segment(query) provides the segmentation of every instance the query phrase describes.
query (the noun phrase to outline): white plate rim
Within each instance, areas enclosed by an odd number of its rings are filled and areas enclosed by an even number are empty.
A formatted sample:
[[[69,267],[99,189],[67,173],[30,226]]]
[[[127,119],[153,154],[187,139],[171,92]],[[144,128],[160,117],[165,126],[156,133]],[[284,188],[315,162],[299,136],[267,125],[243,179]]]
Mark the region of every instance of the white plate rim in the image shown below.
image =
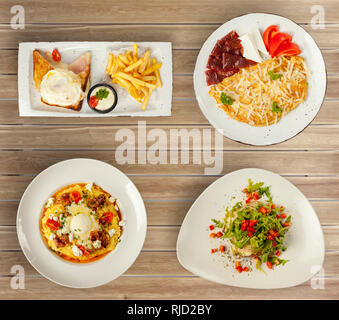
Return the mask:
[[[48,167],[42,171],[29,183],[24,192],[20,200],[17,211],[16,224],[16,231],[20,246],[23,253],[25,257],[37,272],[50,281],[54,283],[65,287],[77,289],[82,289],[93,288],[101,286],[106,284],[116,279],[125,273],[134,263],[138,257],[141,251],[146,237],[147,229],[147,215],[145,205],[140,193],[135,184],[131,181],[127,175],[117,168],[103,161],[98,160],[89,158],[73,158],[58,162]],[[47,275],[36,267],[36,266],[31,260],[23,244],[22,235],[19,226],[21,225],[19,221],[20,217],[21,207],[25,197],[31,187],[39,178],[43,174],[45,174],[49,171],[65,163],[79,161],[89,161],[98,163],[103,164],[114,169],[114,170],[131,184],[137,193],[142,205],[141,210],[143,212],[144,226],[141,232],[141,240],[138,244],[138,247],[128,265],[122,273],[104,281],[99,282],[95,285],[77,285],[79,286],[62,283],[56,280],[52,277]],[[51,252],[52,256],[54,254]],[[101,258],[105,259],[106,257]]]

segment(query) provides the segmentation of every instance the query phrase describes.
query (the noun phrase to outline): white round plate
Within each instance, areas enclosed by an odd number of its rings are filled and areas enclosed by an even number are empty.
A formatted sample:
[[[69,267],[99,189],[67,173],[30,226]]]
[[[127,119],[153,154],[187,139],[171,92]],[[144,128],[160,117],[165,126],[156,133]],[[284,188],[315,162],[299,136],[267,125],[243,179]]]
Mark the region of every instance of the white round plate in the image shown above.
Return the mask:
[[[236,141],[252,145],[269,145],[279,143],[287,140],[295,136],[308,126],[318,113],[324,99],[326,88],[326,70],[324,61],[320,50],[315,42],[309,34],[300,26],[288,19],[280,16],[269,14],[259,13],[255,13],[238,17],[231,20],[219,27],[216,31],[211,34],[202,47],[198,56],[194,72],[194,87],[197,100],[201,110],[204,115],[208,120],[220,133],[229,138]],[[230,118],[224,111],[217,107],[214,99],[208,95],[209,87],[206,82],[205,72],[208,58],[216,42],[234,29],[240,36],[257,28],[262,32],[270,25],[278,25],[281,32],[286,32],[292,35],[293,42],[297,43],[302,52],[301,56],[305,58],[307,64],[311,72],[309,80],[308,96],[304,103],[300,105],[294,110],[280,120],[277,124],[266,127],[254,127]]]
[[[26,257],[35,269],[50,280],[61,285],[76,288],[88,288],[102,285],[116,278],[125,272],[133,263],[139,254],[143,245],[146,233],[147,219],[143,201],[137,189],[127,176],[113,166],[100,161],[89,159],[72,159],[55,164],[41,172],[29,185],[23,195],[19,205],[17,216],[17,234],[22,249]],[[116,198],[122,215],[122,219],[126,222],[121,239],[114,251],[99,260],[90,263],[78,264],[66,261],[59,257],[48,249],[42,239],[39,228],[39,221],[45,201],[54,193],[64,186],[78,182],[94,182]]]
[[[263,289],[283,288],[297,285],[306,281],[319,271],[323,263],[324,257],[324,243],[322,230],[316,214],[308,200],[297,188],[284,178],[277,174],[261,169],[242,169],[223,176],[208,187],[198,198],[187,213],[179,233],[177,244],[177,258],[184,268],[201,277],[222,284],[240,287]],[[211,254],[211,249],[218,246],[218,240],[209,238],[210,231],[208,226],[212,224],[211,219],[223,219],[226,207],[231,207],[237,202],[243,200],[242,190],[247,186],[249,177],[254,182],[263,182],[271,187],[271,193],[275,202],[285,207],[287,213],[292,215],[292,224],[285,238],[287,249],[280,258],[290,260],[283,266],[275,267],[272,271],[263,266],[265,273],[254,268],[250,273],[244,272],[240,274],[235,270],[234,265],[219,253]]]

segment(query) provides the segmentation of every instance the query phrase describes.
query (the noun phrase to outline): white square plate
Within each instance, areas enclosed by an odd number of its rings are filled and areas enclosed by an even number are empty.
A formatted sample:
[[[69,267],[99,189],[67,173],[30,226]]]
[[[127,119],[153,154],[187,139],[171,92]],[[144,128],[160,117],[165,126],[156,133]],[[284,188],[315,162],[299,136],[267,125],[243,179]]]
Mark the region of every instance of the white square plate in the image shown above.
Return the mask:
[[[184,268],[197,275],[212,281],[223,284],[240,287],[263,289],[283,288],[297,285],[306,281],[319,271],[323,263],[324,257],[324,243],[322,230],[316,214],[308,200],[297,188],[284,178],[277,174],[261,169],[242,169],[228,174],[220,178],[208,187],[198,198],[187,213],[179,233],[177,244],[177,258]],[[292,224],[285,238],[287,249],[282,255],[282,259],[290,260],[283,266],[277,266],[272,271],[263,266],[265,273],[255,268],[249,273],[243,271],[240,275],[235,269],[233,264],[228,262],[227,258],[217,254],[211,254],[211,249],[216,247],[216,240],[209,237],[210,231],[208,226],[212,224],[211,218],[219,220],[225,216],[225,207],[231,207],[237,202],[243,199],[242,191],[248,184],[249,177],[254,182],[264,182],[270,189],[274,202],[285,207],[287,214],[292,216]]]
[[[157,58],[158,61],[162,63],[160,74],[163,84],[163,88],[157,88],[152,94],[146,110],[141,110],[141,104],[130,97],[128,93],[117,85],[112,83],[105,73],[107,58],[109,52],[117,52],[123,49],[132,49],[133,42],[27,42],[19,44],[18,75],[19,111],[20,116],[69,117],[105,117],[128,116],[171,116],[172,88],[172,47],[170,42],[138,42],[139,54],[143,53],[146,49],[151,49],[151,56]],[[53,107],[45,105],[40,101],[40,94],[35,88],[33,78],[33,59],[32,54],[35,49],[51,52],[54,48],[58,49],[62,57],[62,61],[69,64],[85,52],[91,52],[91,71],[89,80],[91,85],[101,82],[106,82],[114,87],[118,94],[118,101],[117,105],[113,111],[105,114],[100,114],[90,109],[85,98],[80,112],[58,107]]]

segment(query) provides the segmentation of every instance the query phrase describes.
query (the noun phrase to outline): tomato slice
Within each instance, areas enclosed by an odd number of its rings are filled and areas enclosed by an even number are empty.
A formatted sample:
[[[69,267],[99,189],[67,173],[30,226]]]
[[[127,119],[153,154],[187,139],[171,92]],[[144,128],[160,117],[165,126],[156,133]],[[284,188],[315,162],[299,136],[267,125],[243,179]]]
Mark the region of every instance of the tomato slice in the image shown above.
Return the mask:
[[[275,56],[282,56],[280,55],[287,56],[293,56],[298,55],[302,52],[301,51],[297,44],[290,42],[283,42],[276,50],[275,52]]]
[[[56,49],[55,48],[52,52],[52,56],[53,60],[57,62],[61,61],[61,56],[58,50]]]
[[[292,36],[286,33],[278,32],[280,33],[275,34],[270,41],[269,48],[269,52],[272,57],[275,57],[276,55],[276,51],[281,44],[284,43],[290,43],[292,39]]]
[[[81,197],[81,193],[77,191],[73,191],[72,193],[72,197],[75,203],[78,203],[80,201]]]
[[[104,223],[110,223],[108,222],[112,221],[113,217],[113,213],[109,211],[108,211],[104,213],[100,219],[101,222]]]
[[[277,25],[271,25],[264,31],[263,38],[264,43],[267,50],[269,51],[270,41],[275,34],[279,32],[279,29]]]
[[[94,109],[98,104],[99,102],[99,98],[98,98],[95,96],[91,96],[89,100],[89,103],[90,107]]]
[[[59,226],[60,228],[60,224],[59,222],[49,218],[46,223],[47,227],[51,229],[52,230],[58,230]]]

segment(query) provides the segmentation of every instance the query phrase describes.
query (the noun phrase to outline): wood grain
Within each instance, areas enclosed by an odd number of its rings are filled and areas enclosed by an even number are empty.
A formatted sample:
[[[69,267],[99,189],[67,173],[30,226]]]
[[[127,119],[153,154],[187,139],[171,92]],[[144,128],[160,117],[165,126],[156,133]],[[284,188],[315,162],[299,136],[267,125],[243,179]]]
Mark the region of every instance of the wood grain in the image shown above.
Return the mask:
[[[36,126],[14,126],[8,125],[0,126],[0,149],[53,149],[94,150],[105,149],[114,150],[124,142],[124,147],[130,150],[144,149],[143,143],[139,146],[138,141],[145,142],[148,149],[155,141],[150,141],[149,137],[151,129],[158,129],[158,126],[146,125],[147,126],[145,131],[135,126],[121,126],[117,125],[107,126],[61,126],[46,125]],[[324,150],[339,149],[339,125],[331,126],[310,126],[292,139],[286,141],[279,144],[261,147],[257,147],[238,143],[229,139],[221,137],[223,143],[220,146],[215,144],[215,132],[213,128],[211,131],[212,140],[211,144],[215,150],[314,150]],[[196,136],[201,137],[203,130],[211,127],[202,125],[198,128],[194,126],[166,126],[162,128],[165,139],[160,140],[158,146],[161,150],[167,150],[170,145],[170,135],[177,132],[181,129],[188,133],[196,133]],[[179,143],[179,148],[200,150],[203,148],[208,149],[207,145],[201,145],[201,142],[194,145],[191,141],[189,144]],[[119,136],[124,140],[120,141]],[[124,135],[128,135],[128,139]]]
[[[75,158],[90,158],[100,160],[110,164],[122,170],[127,174],[137,175],[141,175],[146,172],[150,175],[158,174],[165,175],[204,175],[206,167],[211,167],[205,163],[203,158],[200,164],[193,164],[193,151],[189,152],[189,164],[170,164],[170,157],[168,151],[167,158],[168,164],[155,166],[151,163],[143,164],[120,164],[115,158],[115,151],[106,150],[82,150],[76,151],[72,150],[16,151],[7,151],[5,150],[0,153],[0,174],[15,175],[35,175],[50,166],[58,162]],[[313,151],[305,152],[292,152],[272,151],[260,152],[238,151],[225,151],[216,153],[222,160],[222,169],[217,175],[223,175],[236,170],[251,167],[262,168],[285,175],[330,175],[334,173],[339,173],[339,151],[329,151],[317,152]],[[290,161],[294,164],[289,166],[284,165],[286,161]],[[269,162],[265,161],[270,158]]]
[[[170,176],[152,175],[150,176],[130,176],[130,178],[136,185],[144,200],[193,200],[197,198],[207,186],[220,177],[212,176],[190,176],[172,175]],[[339,200],[339,176],[307,177],[294,177],[287,176],[286,178],[295,185],[311,200]],[[33,176],[0,176],[0,200],[19,200],[27,186],[32,180]],[[10,184],[11,188],[8,187]]]
[[[11,289],[10,284],[11,278],[0,278],[0,299],[4,300],[11,299],[51,299],[55,300],[64,299],[74,299],[75,297],[86,300],[101,299],[144,299],[157,300],[160,295],[162,299],[188,300],[194,299],[207,300],[223,300],[227,299],[231,300],[240,299],[258,300],[275,299],[339,299],[339,281],[337,278],[325,280],[325,289],[312,289],[309,281],[298,286],[284,289],[276,289],[268,290],[248,289],[226,286],[215,284],[203,279],[194,277],[121,277],[105,285],[98,288],[86,289],[74,289],[62,287],[40,277],[27,278],[25,281],[25,290],[15,290]]]
[[[245,0],[212,0],[207,2],[202,0],[190,1],[173,0],[169,2],[165,0],[149,0],[141,2],[136,2],[132,0],[118,1],[101,0],[99,9],[96,3],[80,0],[71,4],[65,0],[53,2],[47,6],[43,0],[36,1],[32,0],[26,0],[24,4],[26,16],[26,21],[33,23],[72,23],[76,22],[89,24],[94,23],[118,23],[123,24],[132,22],[137,23],[197,23],[201,24],[206,23],[223,23],[228,20],[237,16],[253,12],[266,12],[286,16],[299,23],[309,23],[311,19],[315,14],[310,11],[311,7],[314,3],[308,0],[304,0],[296,2],[292,0],[276,1],[273,7],[271,1],[267,0],[256,2]],[[339,22],[336,12],[337,4],[335,0],[328,0],[321,2],[326,13],[326,23],[332,23]],[[9,23],[10,15],[9,9],[13,5],[18,3],[12,0],[2,0],[0,7],[0,23]]]
[[[44,25],[26,23],[25,29],[12,29],[7,25],[0,25],[0,49],[17,49],[20,42],[43,41],[112,41],[167,41],[172,42],[173,49],[194,49],[199,50],[210,34],[218,28],[221,24],[193,25],[183,23],[179,25],[165,24],[125,24],[121,25],[117,24],[109,25],[69,24],[65,25],[59,24],[42,24]],[[313,38],[321,49],[339,49],[339,25],[335,24],[327,24],[324,29],[313,29],[311,25],[301,25]]]

